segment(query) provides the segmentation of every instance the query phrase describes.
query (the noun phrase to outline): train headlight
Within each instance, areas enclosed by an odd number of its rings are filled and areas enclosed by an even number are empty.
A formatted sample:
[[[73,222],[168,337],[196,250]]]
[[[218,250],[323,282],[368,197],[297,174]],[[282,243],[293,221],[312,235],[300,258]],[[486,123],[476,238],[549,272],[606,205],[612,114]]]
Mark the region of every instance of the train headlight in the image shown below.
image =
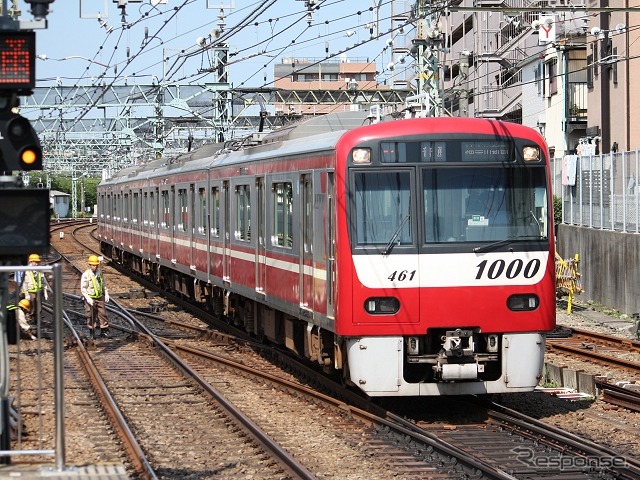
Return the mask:
[[[365,310],[370,314],[394,314],[398,312],[400,304],[397,298],[393,297],[373,297],[366,300],[364,306]]]
[[[510,296],[507,300],[507,305],[510,310],[515,311],[531,311],[537,309],[539,305],[540,301],[538,296],[534,294],[519,294]]]
[[[367,148],[356,148],[352,150],[352,158],[354,164],[371,164],[371,149]]]
[[[540,161],[541,158],[540,153],[540,149],[537,147],[531,146],[527,146],[523,148],[523,158],[525,162],[535,162]]]

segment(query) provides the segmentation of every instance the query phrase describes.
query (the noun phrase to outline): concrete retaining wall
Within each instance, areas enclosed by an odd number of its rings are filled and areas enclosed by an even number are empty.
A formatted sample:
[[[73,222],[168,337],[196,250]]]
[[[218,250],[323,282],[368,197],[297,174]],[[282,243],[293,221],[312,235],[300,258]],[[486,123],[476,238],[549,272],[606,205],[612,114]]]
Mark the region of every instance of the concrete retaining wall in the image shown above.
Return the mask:
[[[581,275],[583,292],[580,297],[583,301],[592,300],[630,315],[640,312],[640,235],[633,233],[624,233],[562,224],[557,227],[557,239],[556,250],[565,259],[573,258],[577,252],[580,260],[579,269]]]

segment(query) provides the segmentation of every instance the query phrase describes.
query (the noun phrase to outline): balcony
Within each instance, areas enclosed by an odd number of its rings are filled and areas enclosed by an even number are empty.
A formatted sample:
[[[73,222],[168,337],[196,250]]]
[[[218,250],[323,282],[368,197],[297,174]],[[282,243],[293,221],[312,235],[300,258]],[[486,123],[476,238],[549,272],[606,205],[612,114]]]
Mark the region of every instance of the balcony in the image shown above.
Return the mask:
[[[587,82],[568,82],[566,92],[567,99],[565,116],[568,123],[587,123]]]

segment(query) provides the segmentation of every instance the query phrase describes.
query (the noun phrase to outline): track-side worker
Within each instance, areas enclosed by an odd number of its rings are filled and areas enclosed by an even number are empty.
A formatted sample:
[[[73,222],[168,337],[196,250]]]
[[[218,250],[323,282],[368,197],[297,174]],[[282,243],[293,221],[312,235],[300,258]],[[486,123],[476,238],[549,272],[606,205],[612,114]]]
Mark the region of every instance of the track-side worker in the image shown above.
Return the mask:
[[[105,283],[103,273],[99,268],[100,262],[99,258],[95,255],[91,255],[88,259],[89,268],[83,273],[81,280],[81,291],[85,306],[85,311],[87,318],[87,324],[89,329],[89,333],[95,338],[97,328],[100,328],[102,337],[109,338],[109,326],[105,303],[109,303],[109,295]]]
[[[27,316],[31,323],[35,319],[40,318],[42,297],[48,301],[48,292],[50,288],[46,277],[42,272],[29,270],[25,272],[22,283],[21,292],[22,297],[30,301],[30,309]],[[38,266],[42,260],[38,254],[31,254],[28,259],[28,266]]]
[[[15,316],[15,320],[19,326],[22,338],[33,340],[37,338],[30,332],[30,325],[27,320],[27,314],[31,307],[31,302],[26,299],[21,299],[17,305],[13,304],[7,306],[7,312],[9,313],[9,317],[8,321],[14,321],[10,317],[14,315]]]

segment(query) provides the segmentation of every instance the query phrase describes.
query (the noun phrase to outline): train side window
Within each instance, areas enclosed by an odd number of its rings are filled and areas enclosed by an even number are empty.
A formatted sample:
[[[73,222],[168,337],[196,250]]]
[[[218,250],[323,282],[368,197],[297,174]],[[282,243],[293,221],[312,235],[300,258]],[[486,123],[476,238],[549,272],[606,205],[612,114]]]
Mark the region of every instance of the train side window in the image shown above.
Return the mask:
[[[272,217],[273,219],[273,234],[271,238],[271,245],[291,248],[293,241],[292,233],[293,211],[293,191],[291,182],[272,183],[272,190],[273,200],[272,204],[274,209]]]
[[[155,225],[156,213],[156,207],[154,201],[154,192],[150,190],[149,195],[149,207],[148,214],[149,222],[149,226],[153,227]]]
[[[180,220],[177,226],[178,230],[183,232],[187,231],[189,218],[187,190],[185,189],[178,189],[178,199],[180,211]]]
[[[199,218],[198,220],[199,224],[197,226],[197,233],[201,235],[206,235],[207,219],[207,209],[206,188],[199,188],[198,191]]]
[[[132,222],[133,224],[137,224],[139,220],[139,216],[138,214],[140,206],[139,200],[139,193],[135,192],[134,194],[133,192],[132,209]]]
[[[239,240],[249,242],[251,239],[250,212],[250,185],[238,185],[236,188],[236,225],[235,238]]]
[[[144,192],[143,194],[142,205],[142,214],[141,218],[143,226],[148,226],[149,224],[148,217],[149,219],[149,209],[148,196],[148,192]]]
[[[220,237],[220,191],[219,187],[213,187],[211,193],[211,235],[215,237]]]
[[[120,214],[118,210],[118,205],[120,202],[120,194],[118,193],[114,195],[113,202],[113,220],[119,222],[120,220]]]
[[[125,193],[123,199],[123,220],[124,222],[128,222],[130,217],[129,209],[130,209],[129,197],[129,193]]]
[[[171,213],[170,204],[169,191],[161,191],[162,203],[162,214],[163,214],[162,218],[161,227],[169,230],[170,226]]]

